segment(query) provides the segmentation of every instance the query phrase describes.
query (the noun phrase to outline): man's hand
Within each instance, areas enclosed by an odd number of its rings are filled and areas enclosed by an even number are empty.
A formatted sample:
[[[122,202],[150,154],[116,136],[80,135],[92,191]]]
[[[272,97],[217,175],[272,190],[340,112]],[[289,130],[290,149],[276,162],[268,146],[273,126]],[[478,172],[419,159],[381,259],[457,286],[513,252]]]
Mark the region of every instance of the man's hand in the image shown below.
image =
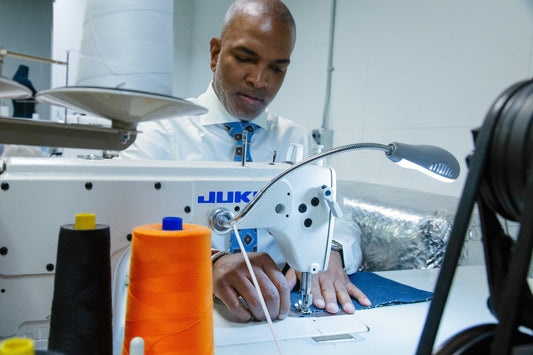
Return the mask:
[[[340,253],[336,251],[331,251],[328,267],[326,271],[320,272],[312,277],[312,287],[311,292],[313,296],[313,305],[320,309],[324,309],[329,313],[339,313],[338,303],[342,305],[342,310],[346,313],[354,313],[355,311],[351,298],[356,299],[362,306],[371,306],[371,302],[349,279],[342,266],[342,257]],[[291,268],[286,275],[287,281],[291,290],[295,286],[300,274]]]
[[[229,254],[218,259],[213,266],[213,292],[240,320],[247,321],[253,317],[260,320],[265,318],[256,290],[242,254]],[[282,319],[286,318],[290,309],[290,288],[285,276],[280,272],[276,264],[268,254],[249,252],[248,256],[261,289],[269,313],[272,319]],[[239,296],[246,302],[248,309],[242,303]]]

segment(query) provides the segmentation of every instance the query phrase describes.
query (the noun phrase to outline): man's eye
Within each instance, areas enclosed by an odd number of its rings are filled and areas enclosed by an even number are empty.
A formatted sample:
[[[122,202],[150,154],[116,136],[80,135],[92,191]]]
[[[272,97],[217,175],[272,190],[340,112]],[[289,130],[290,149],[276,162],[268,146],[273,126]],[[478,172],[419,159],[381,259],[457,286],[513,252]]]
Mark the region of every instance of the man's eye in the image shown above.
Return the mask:
[[[283,73],[284,71],[283,69],[277,66],[272,66],[271,68],[274,73],[279,74]]]
[[[245,63],[251,62],[251,58],[247,57],[237,56],[235,57],[237,61]]]

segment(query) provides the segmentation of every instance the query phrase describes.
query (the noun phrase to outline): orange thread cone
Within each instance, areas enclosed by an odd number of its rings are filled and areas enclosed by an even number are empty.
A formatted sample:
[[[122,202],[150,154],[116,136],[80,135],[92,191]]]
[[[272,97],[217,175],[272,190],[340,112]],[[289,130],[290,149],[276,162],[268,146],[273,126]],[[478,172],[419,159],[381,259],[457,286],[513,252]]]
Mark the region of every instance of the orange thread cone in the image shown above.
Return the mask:
[[[123,355],[129,354],[129,346],[131,339],[138,336],[143,338],[145,345],[145,355],[176,354],[214,354],[212,301],[212,281],[210,251],[211,245],[211,231],[205,227],[188,224],[183,224],[183,230],[162,230],[162,224],[150,224],[135,228],[133,233],[127,306]]]

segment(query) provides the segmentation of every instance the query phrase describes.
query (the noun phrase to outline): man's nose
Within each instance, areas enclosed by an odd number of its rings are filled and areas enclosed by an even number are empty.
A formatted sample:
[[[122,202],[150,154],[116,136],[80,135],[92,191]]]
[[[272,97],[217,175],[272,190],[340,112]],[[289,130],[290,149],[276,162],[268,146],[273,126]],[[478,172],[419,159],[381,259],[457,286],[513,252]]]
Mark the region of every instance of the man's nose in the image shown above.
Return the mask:
[[[261,66],[255,66],[250,72],[247,76],[247,84],[255,88],[261,88],[267,85],[268,81],[267,72],[266,68],[262,68]]]

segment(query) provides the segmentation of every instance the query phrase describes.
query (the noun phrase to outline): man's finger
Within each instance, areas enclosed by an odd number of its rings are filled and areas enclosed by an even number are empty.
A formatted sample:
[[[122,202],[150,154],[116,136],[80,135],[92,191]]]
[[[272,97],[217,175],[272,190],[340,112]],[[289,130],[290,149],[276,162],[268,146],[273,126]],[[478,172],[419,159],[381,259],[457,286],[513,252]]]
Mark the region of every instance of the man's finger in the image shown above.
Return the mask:
[[[288,268],[290,269],[286,272],[285,277],[287,281],[288,285],[290,291],[292,291],[296,285],[298,277],[296,271],[292,268]]]
[[[372,305],[371,302],[363,292],[357,288],[354,284],[350,283],[349,283],[347,287],[347,290],[350,296],[357,300],[359,304],[366,307],[370,307]]]
[[[279,313],[280,305],[280,300],[277,288],[260,267],[253,266],[254,272],[264,299],[267,310],[272,318],[277,318]],[[252,277],[248,274],[248,282],[245,282],[240,285],[237,285],[237,291],[247,304],[249,310],[257,320],[261,320],[265,319],[265,315],[261,303],[259,296],[251,278]]]
[[[267,275],[277,291],[275,296],[277,297],[279,307],[276,311],[277,315],[270,311],[272,318],[285,319],[289,313],[290,307],[290,292],[291,288],[284,275],[277,269],[266,269]]]
[[[312,282],[311,293],[313,298],[312,299],[313,304],[316,308],[323,309],[324,309],[326,304],[325,303],[320,287],[319,276],[320,278],[320,273],[312,276]]]
[[[336,314],[339,310],[337,302],[336,290],[335,289],[332,280],[328,277],[326,273],[321,273],[313,275],[312,288],[313,300],[313,304],[318,308],[324,309],[329,313]]]
[[[346,284],[339,282],[337,282],[333,285],[335,285],[336,294],[338,302],[341,306],[343,311],[350,314],[355,312],[355,308],[349,293],[348,293]]]
[[[325,305],[325,310],[329,313],[336,314],[339,310],[337,299],[337,293],[333,285],[329,279],[321,279],[321,283],[320,287],[324,299]]]
[[[236,291],[232,288],[228,286],[224,286],[218,288],[215,294],[226,306],[230,312],[237,316],[237,318],[245,322],[249,321],[253,315],[244,307]]]

